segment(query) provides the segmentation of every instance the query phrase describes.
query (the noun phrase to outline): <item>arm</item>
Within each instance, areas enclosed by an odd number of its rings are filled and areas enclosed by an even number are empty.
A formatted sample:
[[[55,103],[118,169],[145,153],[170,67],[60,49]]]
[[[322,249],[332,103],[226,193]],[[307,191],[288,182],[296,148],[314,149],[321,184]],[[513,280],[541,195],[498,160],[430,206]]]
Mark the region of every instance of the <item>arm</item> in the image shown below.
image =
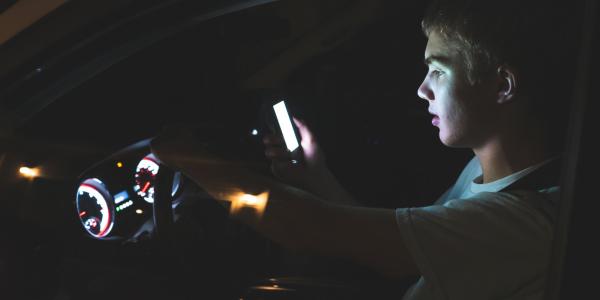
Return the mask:
[[[353,206],[359,206],[358,201],[344,189],[337,179],[329,169],[325,168],[322,172],[319,172],[312,176],[310,181],[306,183],[305,189],[319,196],[326,201],[337,204]]]
[[[256,228],[270,238],[283,244],[297,249],[320,254],[344,257],[370,267],[391,278],[400,278],[412,275],[418,275],[418,270],[403,242],[395,217],[395,211],[391,209],[382,209],[359,207],[335,204],[323,201],[315,196],[291,187],[277,187],[272,191],[267,208],[262,220],[256,224]]]
[[[304,157],[304,164],[300,165],[290,164],[291,159],[290,154],[285,148],[283,140],[277,135],[269,135],[264,138],[265,148],[266,146],[265,154],[271,161],[271,168],[275,176],[287,183],[309,191],[319,196],[326,201],[333,203],[347,205],[358,205],[358,203],[341,185],[326,165],[324,153],[320,148],[313,134],[305,123],[295,118],[293,119],[299,130]]]
[[[241,213],[235,216],[243,222],[255,228],[267,237],[288,247],[309,252],[348,258],[377,270],[385,275],[396,278],[418,274],[415,264],[403,243],[395,218],[394,210],[354,207],[327,202],[311,193],[276,182],[270,179],[248,171],[234,164],[221,161],[204,152],[187,139],[159,139],[152,142],[153,151],[161,161],[181,171],[218,199],[224,199],[223,195],[234,190],[250,191],[257,193],[268,189],[269,195],[265,211],[261,215]]]

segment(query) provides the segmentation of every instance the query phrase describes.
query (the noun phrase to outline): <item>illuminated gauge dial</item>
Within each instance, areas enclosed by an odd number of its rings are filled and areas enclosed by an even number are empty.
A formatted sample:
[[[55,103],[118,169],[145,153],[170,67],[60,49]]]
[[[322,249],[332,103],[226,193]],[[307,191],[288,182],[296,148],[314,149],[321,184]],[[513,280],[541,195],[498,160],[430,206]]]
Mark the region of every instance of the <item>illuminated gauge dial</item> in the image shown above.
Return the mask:
[[[89,234],[97,238],[102,238],[108,236],[112,229],[114,224],[114,210],[112,198],[101,181],[94,178],[92,179],[87,179],[81,183],[77,191],[76,200],[77,210],[81,221],[84,227]]]
[[[151,154],[142,159],[138,164],[136,168],[135,177],[135,184],[133,188],[135,192],[147,202],[150,203],[154,203],[154,195],[155,189],[154,187],[156,176],[159,170],[159,166],[155,157]]]

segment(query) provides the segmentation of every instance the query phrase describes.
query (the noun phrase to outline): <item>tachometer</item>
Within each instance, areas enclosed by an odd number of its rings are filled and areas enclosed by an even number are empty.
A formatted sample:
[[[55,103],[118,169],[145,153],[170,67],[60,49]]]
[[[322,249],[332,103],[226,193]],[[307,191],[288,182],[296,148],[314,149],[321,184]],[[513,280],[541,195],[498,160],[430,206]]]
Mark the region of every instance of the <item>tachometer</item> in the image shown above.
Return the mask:
[[[154,201],[154,195],[155,189],[154,187],[156,176],[159,170],[159,166],[155,157],[151,153],[149,155],[143,158],[138,164],[136,168],[135,177],[135,184],[133,188],[135,192],[147,202],[152,204]]]
[[[97,238],[102,238],[107,236],[112,230],[114,223],[114,208],[112,199],[101,180],[92,177],[91,179],[87,179],[81,183],[77,191],[76,200],[77,210],[82,224],[89,234]]]

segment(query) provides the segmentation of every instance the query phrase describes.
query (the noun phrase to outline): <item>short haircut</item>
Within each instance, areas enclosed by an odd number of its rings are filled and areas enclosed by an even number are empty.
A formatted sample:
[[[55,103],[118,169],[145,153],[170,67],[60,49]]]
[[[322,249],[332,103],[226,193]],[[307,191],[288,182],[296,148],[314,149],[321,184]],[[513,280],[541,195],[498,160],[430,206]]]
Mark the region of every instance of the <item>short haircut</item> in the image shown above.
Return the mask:
[[[459,49],[467,72],[467,79],[472,85],[497,71],[498,66],[506,65],[517,70],[520,95],[526,95],[530,98],[532,111],[543,121],[556,120],[556,114],[564,112],[565,105],[571,97],[573,80],[575,76],[581,26],[578,18],[582,8],[568,1],[534,0],[435,0],[429,5],[422,22],[423,33],[428,36],[433,32],[437,33],[450,44]],[[566,116],[562,115],[562,120],[566,120]]]

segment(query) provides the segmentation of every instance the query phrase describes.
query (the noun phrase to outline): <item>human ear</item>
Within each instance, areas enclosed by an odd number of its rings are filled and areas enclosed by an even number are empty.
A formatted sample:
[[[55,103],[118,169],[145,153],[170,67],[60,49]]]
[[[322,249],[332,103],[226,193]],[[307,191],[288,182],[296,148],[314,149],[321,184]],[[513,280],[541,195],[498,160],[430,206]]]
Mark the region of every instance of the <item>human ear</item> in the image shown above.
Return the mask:
[[[497,71],[498,80],[499,80],[497,99],[497,102],[501,104],[509,102],[513,100],[515,96],[517,88],[517,79],[516,72],[511,68],[507,66],[500,66]]]

